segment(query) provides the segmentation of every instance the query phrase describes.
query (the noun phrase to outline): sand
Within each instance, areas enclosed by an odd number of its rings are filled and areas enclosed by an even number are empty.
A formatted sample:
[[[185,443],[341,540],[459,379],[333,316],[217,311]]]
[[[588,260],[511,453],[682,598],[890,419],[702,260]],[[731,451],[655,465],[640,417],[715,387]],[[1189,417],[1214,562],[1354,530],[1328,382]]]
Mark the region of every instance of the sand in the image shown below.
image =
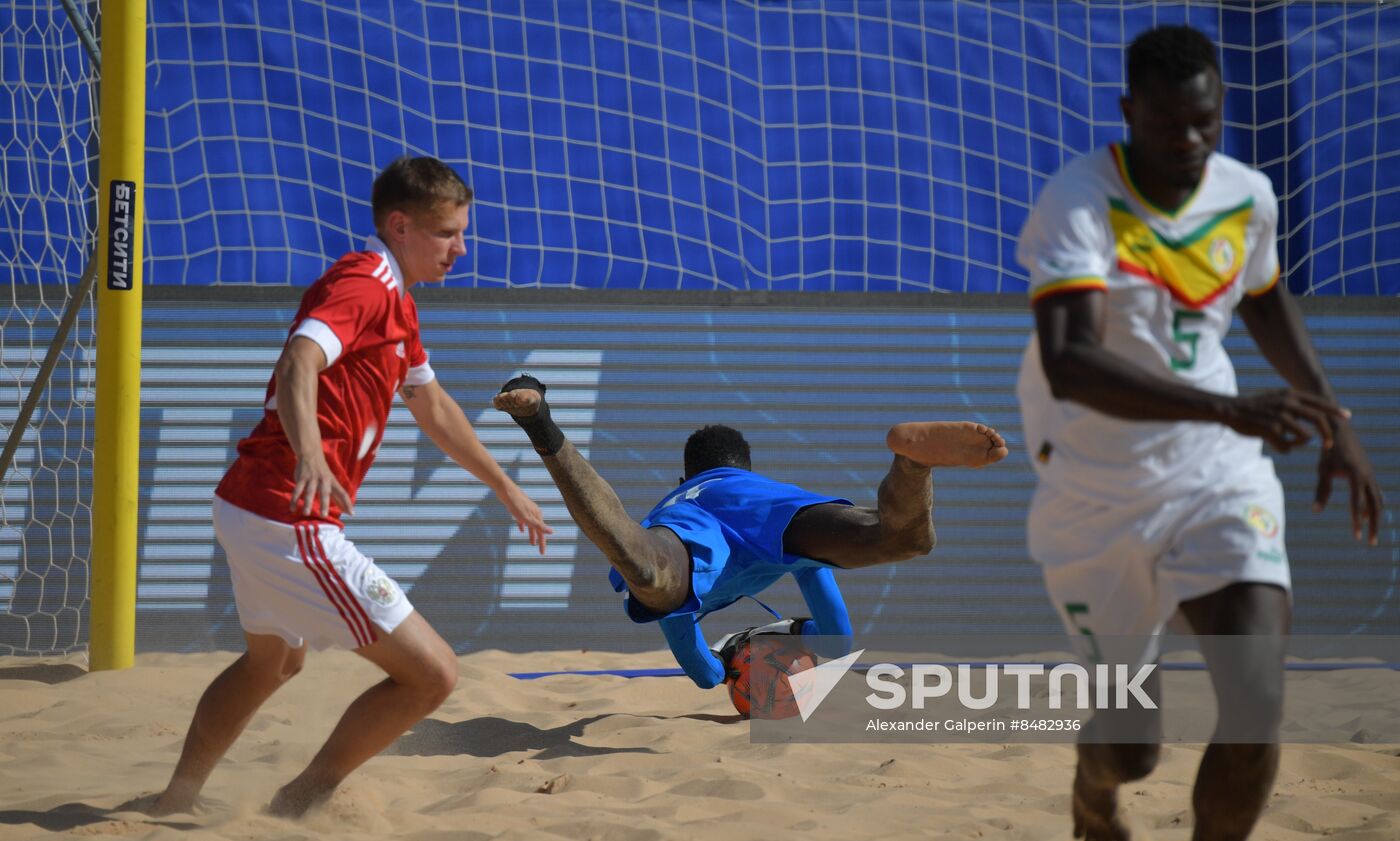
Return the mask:
[[[194,703],[211,678],[235,656],[231,653],[141,655],[131,670],[86,675],[80,665],[0,658],[0,838],[101,837],[191,839],[661,839],[1070,838],[1068,791],[1074,752],[1069,745],[750,744],[749,723],[736,717],[723,690],[699,691],[685,679],[561,676],[529,681],[512,679],[507,672],[560,669],[669,667],[660,651],[647,654],[484,652],[461,657],[461,682],[448,702],[385,753],[358,770],[327,804],[298,822],[272,818],[260,812],[275,790],[310,759],[355,691],[378,679],[374,668],[346,652],[312,653],[303,672],[267,704],[210,779],[202,813],[157,820],[118,807],[162,788],[176,759]],[[1324,836],[1353,841],[1392,841],[1400,837],[1400,746],[1344,743],[1286,746],[1273,800],[1253,837],[1261,841],[1287,841]],[[1153,776],[1123,789],[1127,820],[1140,839],[1188,840],[1190,787],[1201,747],[1167,746]],[[1355,705],[1395,702],[1396,678],[1378,673],[1347,699]],[[1326,713],[1345,722],[1333,700]]]

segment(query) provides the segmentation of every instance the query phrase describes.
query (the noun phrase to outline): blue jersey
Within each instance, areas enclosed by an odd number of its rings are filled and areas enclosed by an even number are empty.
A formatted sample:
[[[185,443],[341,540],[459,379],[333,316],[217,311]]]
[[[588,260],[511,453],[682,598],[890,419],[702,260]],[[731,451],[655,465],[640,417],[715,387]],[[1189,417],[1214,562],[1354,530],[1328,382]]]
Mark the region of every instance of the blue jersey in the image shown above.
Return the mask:
[[[691,593],[683,604],[669,615],[706,614],[729,605],[741,597],[759,594],[783,575],[810,568],[831,568],[828,564],[783,551],[783,534],[794,516],[804,508],[823,503],[851,504],[849,500],[821,495],[738,468],[716,468],[694,476],[662,500],[640,523],[645,528],[661,526],[673,531],[689,551],[692,561]],[[664,618],[629,597],[625,606],[632,621],[646,622]],[[609,573],[615,591],[625,591],[623,579],[615,570]]]

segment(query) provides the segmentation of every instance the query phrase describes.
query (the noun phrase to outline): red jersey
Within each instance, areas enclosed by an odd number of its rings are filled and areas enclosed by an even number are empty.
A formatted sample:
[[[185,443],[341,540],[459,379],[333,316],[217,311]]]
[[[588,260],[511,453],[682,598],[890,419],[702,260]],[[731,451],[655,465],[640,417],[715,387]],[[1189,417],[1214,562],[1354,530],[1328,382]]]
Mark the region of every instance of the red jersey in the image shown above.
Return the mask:
[[[370,238],[370,250],[345,255],[305,292],[287,339],[302,335],[316,341],[326,354],[327,366],[319,373],[316,412],[325,456],[332,473],[353,499],[378,450],[394,396],[403,384],[424,384],[434,378],[420,339],[416,306],[403,283],[393,256],[377,238]],[[270,520],[291,523],[317,519],[341,525],[339,507],[332,501],[330,511],[304,515],[289,508],[295,484],[296,459],[277,413],[275,373],[267,386],[264,417],[251,434],[237,444],[238,456],[215,491],[225,501]]]

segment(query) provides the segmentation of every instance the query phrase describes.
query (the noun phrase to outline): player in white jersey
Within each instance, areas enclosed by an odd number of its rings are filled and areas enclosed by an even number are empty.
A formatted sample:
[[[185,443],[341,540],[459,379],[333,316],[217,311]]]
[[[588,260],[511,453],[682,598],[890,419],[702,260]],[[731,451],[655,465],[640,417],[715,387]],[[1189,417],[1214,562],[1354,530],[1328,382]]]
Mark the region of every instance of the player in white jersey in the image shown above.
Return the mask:
[[[1117,642],[1117,658],[1156,659],[1155,638],[1178,609],[1198,636],[1219,697],[1216,737],[1203,756],[1193,795],[1196,840],[1246,838],[1268,798],[1277,766],[1284,641],[1290,621],[1290,579],[1283,541],[1283,492],[1262,443],[1286,452],[1319,433],[1323,443],[1315,505],[1324,506],[1336,475],[1351,483],[1354,534],[1375,543],[1381,496],[1371,465],[1335,398],[1280,276],[1276,248],[1277,200],[1266,176],[1215,151],[1222,127],[1223,89],[1212,43],[1190,27],[1160,27],[1139,37],[1128,50],[1128,94],[1121,100],[1130,140],[1072,162],[1046,184],[1020,237],[1017,258],[1029,272],[1037,327],[1023,360],[1018,388],[1028,445],[1039,479],[1028,522],[1029,546],[1064,622],[1087,659],[1103,658],[1102,643]],[[1076,837],[1127,839],[1116,809],[1116,788],[1149,773],[1158,759],[1161,720],[1155,711],[1097,714],[1080,739],[1073,802]],[[1264,355],[1292,388],[1249,397],[1238,396],[1234,370],[1221,342],[1237,311]],[[1120,650],[1126,637],[1140,640],[1133,651]],[[1212,636],[1242,635],[1226,646]]]

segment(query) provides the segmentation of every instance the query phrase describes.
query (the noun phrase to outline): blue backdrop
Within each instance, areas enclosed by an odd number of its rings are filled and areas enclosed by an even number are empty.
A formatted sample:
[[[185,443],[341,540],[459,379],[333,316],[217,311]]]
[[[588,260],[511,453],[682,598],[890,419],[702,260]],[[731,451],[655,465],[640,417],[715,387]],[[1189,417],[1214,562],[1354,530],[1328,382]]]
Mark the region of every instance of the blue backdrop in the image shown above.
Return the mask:
[[[812,296],[736,296],[703,305],[612,294],[422,290],[419,297],[425,344],[445,388],[458,400],[493,456],[541,506],[556,531],[544,558],[528,545],[486,487],[450,462],[418,429],[402,404],[396,406],[346,534],[407,588],[416,606],[461,650],[483,648],[640,650],[662,645],[657,628],[635,629],[606,581],[607,561],[574,524],[539,458],[510,418],[490,408],[489,398],[514,371],[526,369],[548,382],[553,415],[638,518],[677,484],[686,436],[705,423],[728,423],[751,441],[757,471],[869,506],[891,459],[882,441],[889,424],[914,418],[975,419],[1001,430],[1014,452],[1006,461],[982,470],[940,470],[934,482],[938,546],[930,557],[839,574],[858,635],[1057,633],[1060,626],[1025,546],[1025,517],[1034,482],[1014,392],[1017,366],[1032,325],[1029,309],[1006,297]],[[154,289],[146,302],[139,510],[138,644],[142,649],[237,648],[242,642],[224,561],[210,526],[209,501],[240,440],[261,417],[264,391],[300,289]],[[89,517],[75,501],[91,478],[76,431],[89,423],[43,426],[20,450],[16,477],[4,499],[13,528],[0,527],[0,650],[69,648],[83,644]],[[1297,634],[1400,634],[1400,535],[1391,505],[1375,549],[1351,541],[1347,489],[1340,481],[1326,513],[1311,513],[1318,452],[1315,445],[1274,459],[1286,492],[1287,544],[1296,587],[1294,629]],[[1394,361],[1400,350],[1400,307],[1315,299],[1306,301],[1309,328],[1387,492],[1394,498],[1400,473],[1400,399]],[[1227,341],[1245,392],[1282,384],[1239,327]],[[764,611],[745,600],[704,623],[712,636],[764,620]],[[89,365],[61,366],[51,390],[56,401],[92,388]],[[785,614],[803,611],[795,588],[786,580],[761,597]]]
[[[1121,136],[1122,47],[1152,24],[1189,21],[1220,41],[1228,93],[1224,151],[1263,168],[1282,197],[1283,260],[1292,290],[1325,294],[1400,294],[1400,8],[1370,3],[1123,4],[1118,2],[956,2],[952,0],[795,3],[495,0],[450,4],[269,0],[208,3],[156,0],[151,5],[148,88],[148,280],[156,284],[306,284],[371,228],[366,197],[374,174],[397,154],[433,154],[456,165],[478,192],[469,253],[448,285],[674,289],[1022,291],[1026,282],[1012,257],[1013,240],[1042,181],[1069,158]],[[37,104],[7,86],[0,103],[0,130],[17,134],[4,153],[5,185],[32,191],[34,202],[0,202],[0,250],[26,236],[52,235],[82,221],[66,211],[44,212],[49,182],[87,161],[77,135],[54,145],[51,124],[86,116],[62,95]],[[36,19],[65,26],[56,5],[24,3],[0,11],[5,78],[61,82],[50,42],[35,44]],[[25,284],[58,277],[57,269],[39,247],[16,275]],[[85,61],[73,36],[67,61]]]
[[[433,154],[458,165],[479,194],[471,254],[449,284],[712,289],[1021,291],[1025,284],[1011,247],[1040,183],[1068,158],[1121,137],[1122,46],[1155,22],[1192,22],[1220,41],[1229,97],[1225,152],[1262,166],[1284,197],[1285,265],[1294,291],[1400,293],[1397,238],[1374,235],[1400,217],[1399,10],[1320,3],[1227,8],[1063,3],[932,2],[741,3],[483,2],[452,8],[367,2],[357,12],[278,2],[219,4],[155,3],[152,46],[148,215],[155,283],[304,283],[369,227],[367,191],[374,173],[397,154]]]

